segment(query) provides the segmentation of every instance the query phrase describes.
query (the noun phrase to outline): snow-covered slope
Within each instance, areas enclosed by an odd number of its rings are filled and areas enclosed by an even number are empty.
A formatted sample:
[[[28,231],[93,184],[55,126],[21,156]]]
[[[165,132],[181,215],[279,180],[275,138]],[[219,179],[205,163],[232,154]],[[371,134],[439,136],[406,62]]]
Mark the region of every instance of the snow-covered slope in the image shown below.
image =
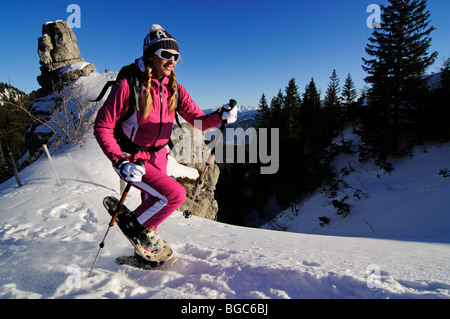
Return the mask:
[[[336,196],[330,197],[328,192],[318,192],[303,202],[296,215],[291,208],[281,213],[271,222],[263,227],[270,228],[275,225],[288,231],[315,234],[407,240],[417,241],[450,243],[450,176],[445,177],[450,167],[450,143],[445,144],[427,145],[416,147],[411,158],[403,158],[393,161],[393,171],[388,173],[371,163],[361,164],[358,160],[358,154],[341,154],[335,159],[334,163],[336,170],[347,187],[341,187]],[[338,214],[332,204],[333,199],[341,199],[347,196],[346,203],[350,205],[350,213],[345,218]],[[358,137],[353,134],[351,128],[342,135],[347,142],[352,142],[354,146],[358,145]],[[319,218],[324,216],[330,218],[330,223],[321,228]]]
[[[62,186],[57,186],[45,157],[27,168],[21,174],[24,187],[18,188],[13,178],[0,186],[0,200],[3,214],[0,223],[0,298],[7,298],[398,298],[450,298],[449,264],[450,246],[445,244],[303,234],[231,226],[195,217],[186,221],[178,211],[161,225],[159,232],[172,246],[179,261],[168,271],[143,271],[117,265],[113,262],[117,256],[131,254],[132,249],[117,227],[112,228],[92,277],[87,275],[110,219],[102,206],[102,197],[109,195],[118,195],[119,182],[108,161],[91,137],[83,149],[72,145],[53,158]],[[132,191],[126,202],[131,209],[139,203],[139,193]]]
[[[111,229],[92,276],[87,276],[110,219],[102,204],[102,199],[110,194],[118,197],[119,180],[90,133],[84,148],[72,144],[58,151],[52,159],[62,185],[57,186],[45,156],[21,172],[23,187],[17,187],[14,178],[0,185],[0,204],[2,208],[0,223],[0,298],[281,298],[450,298],[450,246],[447,241],[433,242],[419,240],[415,241],[392,240],[399,217],[378,222],[370,205],[360,207],[357,216],[374,219],[374,228],[378,231],[386,224],[382,238],[363,238],[366,233],[352,233],[349,229],[358,222],[350,214],[340,236],[295,233],[232,226],[196,217],[187,220],[177,211],[159,227],[159,232],[173,247],[179,261],[166,271],[147,271],[116,265],[114,261],[117,256],[132,254],[133,250],[116,225]],[[379,182],[378,202],[385,196],[389,201],[384,204],[393,207],[395,202],[389,195],[388,188],[413,188],[411,179],[389,184],[389,177],[383,177]],[[444,186],[433,180],[434,189],[414,189],[410,199],[402,197],[397,204],[399,208],[409,199],[426,206],[426,193],[431,194]],[[426,224],[425,232],[447,233],[448,216],[445,220],[434,218]],[[125,202],[133,210],[138,204],[141,196],[133,189]],[[174,174],[185,175],[185,171],[174,163],[168,170]],[[404,219],[417,218],[413,212],[400,209],[398,213],[405,213]],[[441,208],[448,209],[448,203],[440,193]],[[337,235],[338,222],[332,220]],[[448,178],[439,177],[448,185]]]

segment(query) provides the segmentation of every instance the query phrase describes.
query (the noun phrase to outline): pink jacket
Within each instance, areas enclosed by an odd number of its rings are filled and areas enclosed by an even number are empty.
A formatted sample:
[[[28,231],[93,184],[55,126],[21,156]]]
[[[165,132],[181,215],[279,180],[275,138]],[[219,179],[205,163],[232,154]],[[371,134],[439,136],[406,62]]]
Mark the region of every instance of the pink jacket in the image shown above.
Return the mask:
[[[153,105],[150,114],[146,119],[142,119],[141,113],[142,107],[136,114],[136,112],[127,120],[122,123],[122,128],[125,134],[136,144],[140,146],[156,146],[165,145],[170,138],[172,131],[174,119],[174,115],[169,116],[168,111],[168,101],[170,97],[167,86],[169,80],[166,76],[161,82],[155,79],[151,79],[154,83],[151,88],[151,92],[153,99]],[[113,86],[109,95],[103,106],[99,110],[94,125],[94,134],[101,148],[107,157],[115,164],[120,160],[128,157],[127,154],[123,153],[114,136],[114,129],[119,122],[120,118],[124,116],[128,108],[130,92],[128,84],[126,79],[122,79]],[[178,84],[180,98],[179,96],[178,112],[186,121],[193,125],[195,120],[202,120],[202,130],[204,130],[221,125],[222,121],[217,111],[206,115],[203,112],[196,104],[182,85]],[[163,148],[152,155],[150,152],[138,152],[135,156],[151,163],[162,171],[166,172],[167,164],[167,149]]]

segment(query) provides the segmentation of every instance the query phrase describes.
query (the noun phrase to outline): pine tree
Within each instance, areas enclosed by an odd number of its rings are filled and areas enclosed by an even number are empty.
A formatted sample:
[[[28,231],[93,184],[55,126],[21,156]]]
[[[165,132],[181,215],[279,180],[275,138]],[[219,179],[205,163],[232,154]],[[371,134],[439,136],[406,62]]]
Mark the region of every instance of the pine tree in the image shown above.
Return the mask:
[[[339,83],[339,79],[336,73],[336,70],[333,70],[324,100],[324,108],[322,116],[322,121],[321,126],[323,127],[322,132],[322,137],[324,141],[334,134],[337,130],[341,128],[343,119],[343,110],[341,104],[342,104],[339,96],[340,88]]]
[[[345,81],[341,97],[342,103],[342,108],[343,116],[344,120],[350,122],[354,121],[357,117],[358,112],[362,103],[358,99],[358,95],[353,81],[350,72]],[[360,99],[365,99],[362,92]]]
[[[355,86],[350,73],[349,73],[346,78],[342,93],[342,105],[346,111],[352,104],[356,102],[357,97],[357,93],[355,87]]]
[[[307,86],[306,86],[304,94],[303,92],[302,110],[308,109],[312,110],[316,110],[320,109],[320,94],[317,89],[314,79],[313,77]],[[304,112],[306,111],[301,111]]]
[[[441,70],[440,79],[441,85],[439,93],[438,91],[439,101],[438,99],[439,107],[439,113],[438,117],[441,123],[440,127],[441,129],[441,139],[445,141],[450,141],[450,106],[449,108],[450,102],[450,58],[445,61],[443,66]]]
[[[264,93],[263,93],[258,106],[257,113],[255,117],[256,122],[256,126],[259,128],[270,128],[271,126],[271,112]]]
[[[439,80],[436,87],[434,89],[429,103],[420,116],[424,121],[423,139],[431,139],[446,142],[450,140],[450,95],[450,59],[447,59],[444,63],[439,74]]]
[[[277,96],[272,99],[270,105],[271,109],[272,125],[271,127],[278,128],[280,128],[280,133],[284,130],[282,117],[283,119],[284,98],[282,91],[280,89]]]
[[[280,204],[287,205],[293,201],[299,192],[297,185],[296,173],[292,171],[298,167],[299,152],[295,141],[298,139],[299,125],[298,119],[301,100],[294,77],[289,82],[285,89],[285,95],[280,88],[277,95],[271,101],[271,128],[279,128],[280,137],[279,144],[279,157],[280,161],[279,165],[279,169],[276,175],[270,178],[272,184],[276,186],[274,191]]]
[[[268,218],[266,209],[267,203],[273,193],[273,176],[266,174],[260,174],[260,169],[261,163],[247,165],[249,166],[246,172],[241,174],[247,177],[246,183],[247,183],[248,198],[246,200],[247,205],[253,210],[253,214],[258,214],[261,220],[265,220]],[[267,101],[264,93],[263,93],[258,106],[257,113],[255,117],[256,123],[257,129],[264,128],[270,129],[272,126],[272,113]],[[267,145],[269,153],[271,153],[270,145],[272,136],[269,129]],[[256,226],[253,223],[252,226]],[[281,106],[280,111],[281,113]]]
[[[23,103],[28,110],[35,98],[35,92],[27,94],[8,84],[4,83],[0,83],[0,102],[2,103],[0,107],[0,183],[12,176],[12,170],[10,170],[9,159],[10,151],[16,160],[22,157],[26,152],[26,131],[29,124],[29,118],[26,113],[15,106],[18,102]]]
[[[330,78],[330,82],[328,86],[324,100],[324,106],[327,108],[332,109],[338,111],[340,107],[341,104],[339,96],[338,97],[340,90],[339,83],[339,79],[336,73],[336,70],[333,70],[332,75]]]
[[[298,138],[298,133],[299,129],[298,122],[298,118],[300,107],[301,100],[296,83],[295,79],[293,78],[289,81],[288,85],[285,89],[284,106],[285,124],[288,129],[288,135],[290,139],[294,139]]]
[[[440,87],[444,92],[449,93],[450,91],[450,58],[448,58],[444,63],[441,69],[440,76]]]
[[[320,126],[320,102],[320,95],[317,89],[313,77],[307,86],[306,86],[301,105],[300,114],[300,121],[302,128],[302,139],[301,144],[304,148],[314,144],[314,137],[317,137]]]
[[[435,28],[429,26],[430,15],[426,8],[426,0],[388,0],[389,6],[382,6],[382,22],[380,28],[375,28],[373,34],[366,47],[367,54],[374,58],[368,59],[363,59],[363,68],[369,75],[365,78],[366,82],[372,85],[368,93],[369,103],[370,108],[366,114],[364,139],[372,147],[374,152],[380,154],[387,152],[391,154],[399,150],[399,134],[409,129],[401,130],[401,126],[411,123],[413,128],[415,119],[414,108],[420,100],[424,87],[422,77],[427,67],[433,64],[436,57],[436,52],[428,54],[431,41],[430,34]]]

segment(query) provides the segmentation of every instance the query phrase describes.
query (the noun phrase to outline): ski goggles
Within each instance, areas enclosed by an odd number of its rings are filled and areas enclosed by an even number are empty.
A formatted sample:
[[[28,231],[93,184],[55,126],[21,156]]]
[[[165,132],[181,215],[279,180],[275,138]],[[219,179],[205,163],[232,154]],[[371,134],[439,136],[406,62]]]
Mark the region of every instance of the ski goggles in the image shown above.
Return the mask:
[[[179,59],[180,57],[180,54],[171,52],[165,49],[158,49],[155,53],[155,54],[162,59],[169,61],[170,60],[173,58],[176,63]]]

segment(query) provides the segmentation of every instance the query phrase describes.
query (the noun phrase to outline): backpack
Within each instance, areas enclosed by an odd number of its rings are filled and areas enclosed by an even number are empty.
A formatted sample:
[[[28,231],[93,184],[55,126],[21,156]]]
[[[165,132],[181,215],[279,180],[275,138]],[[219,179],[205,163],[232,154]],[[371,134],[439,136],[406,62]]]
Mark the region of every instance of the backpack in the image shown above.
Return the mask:
[[[124,116],[119,121],[114,131],[114,135],[123,151],[132,154],[142,151],[153,153],[157,152],[168,145],[171,150],[174,145],[171,139],[166,144],[159,146],[142,147],[135,144],[125,135],[122,129],[122,122],[128,119],[135,111],[139,111],[139,98],[141,89],[140,84],[140,75],[134,63],[121,68],[115,80],[109,81],[106,83],[99,95],[95,100],[89,100],[92,102],[99,102],[104,96],[109,88],[122,79],[126,78],[129,86],[130,92],[129,106]],[[175,92],[176,96],[175,121],[181,129],[181,125],[178,116],[179,93],[179,89]],[[156,144],[157,139],[155,141]]]

